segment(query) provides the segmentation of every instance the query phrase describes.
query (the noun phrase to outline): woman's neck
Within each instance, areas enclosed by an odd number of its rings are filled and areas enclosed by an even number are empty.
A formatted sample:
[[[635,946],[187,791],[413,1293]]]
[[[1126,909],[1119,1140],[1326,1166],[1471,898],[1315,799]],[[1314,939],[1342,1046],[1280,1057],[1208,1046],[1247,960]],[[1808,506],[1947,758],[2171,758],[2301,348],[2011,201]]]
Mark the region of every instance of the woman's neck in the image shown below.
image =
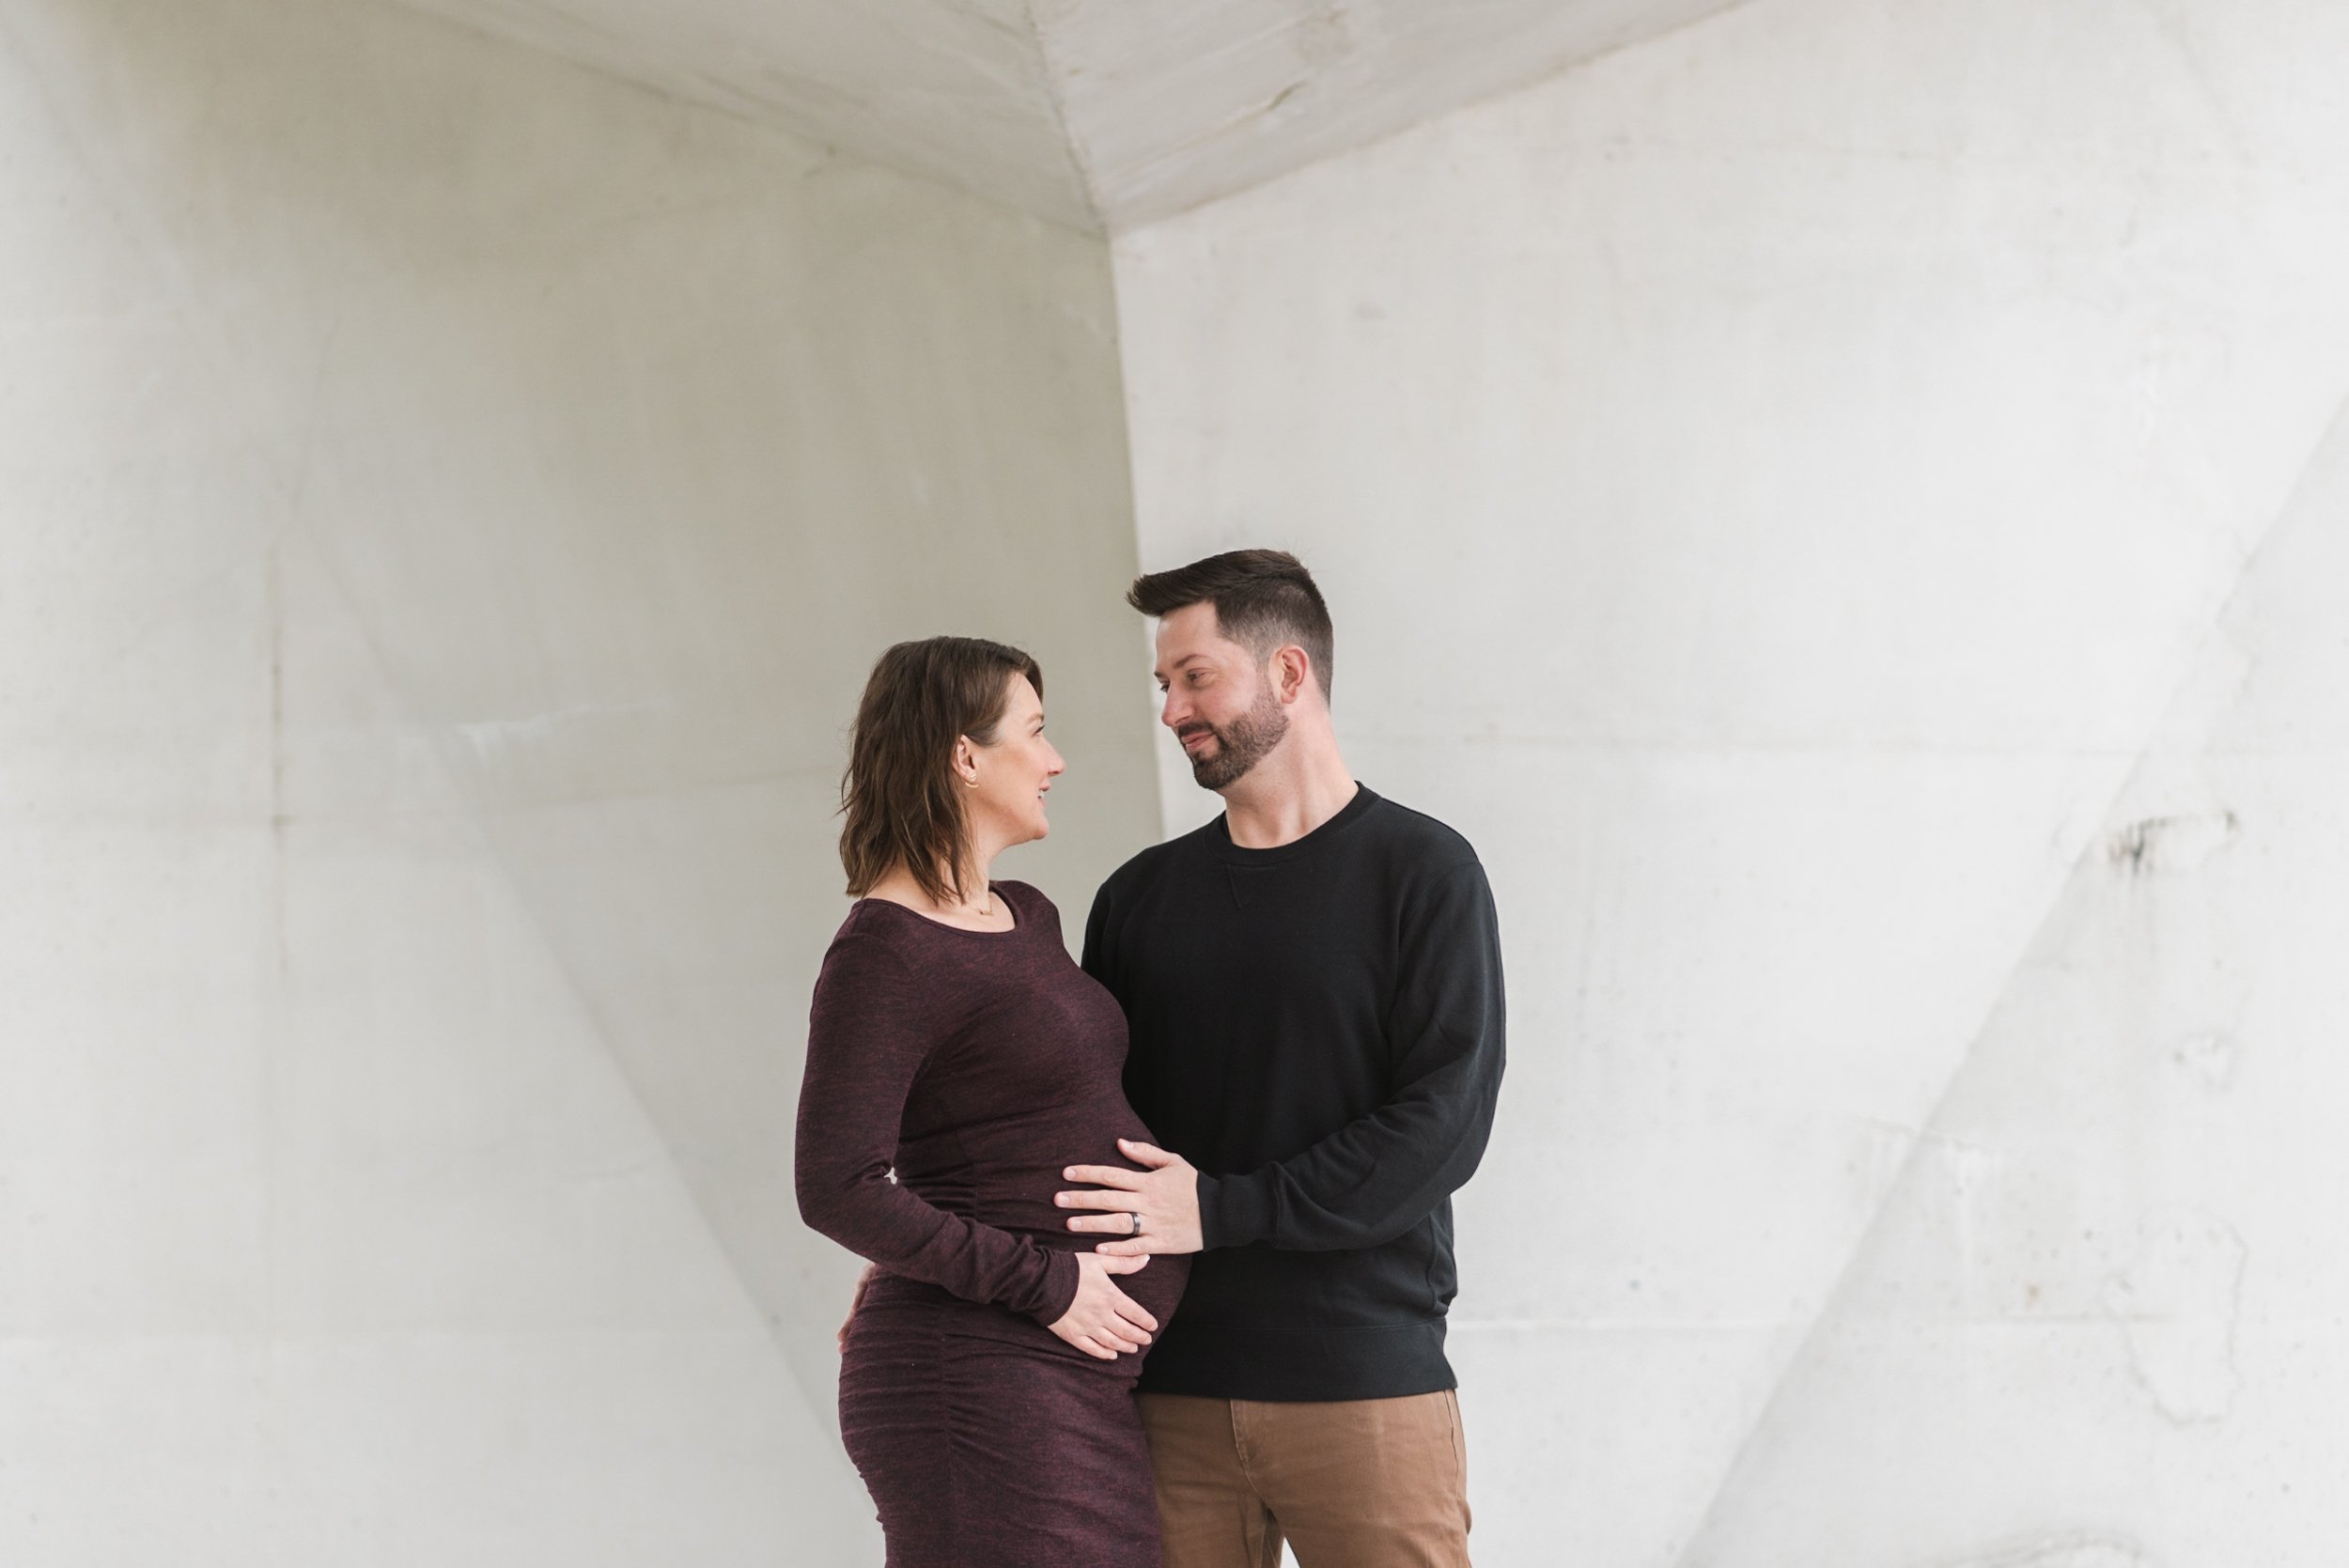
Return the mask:
[[[946,896],[932,897],[910,869],[900,863],[869,888],[867,895],[884,898],[949,923],[985,928],[1001,928],[1007,912],[1004,903],[993,893],[989,873],[998,847],[982,842],[962,867],[958,898],[956,877],[942,864],[939,869]]]

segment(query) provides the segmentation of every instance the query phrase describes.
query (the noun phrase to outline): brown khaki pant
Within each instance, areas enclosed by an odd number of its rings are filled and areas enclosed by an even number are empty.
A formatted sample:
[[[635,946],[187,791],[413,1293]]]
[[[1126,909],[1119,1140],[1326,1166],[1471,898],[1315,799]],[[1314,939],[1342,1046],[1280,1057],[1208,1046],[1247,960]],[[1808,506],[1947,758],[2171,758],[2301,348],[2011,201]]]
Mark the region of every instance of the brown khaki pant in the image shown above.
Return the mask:
[[[1137,1396],[1151,1456],[1164,1543],[1164,1568],[1279,1568],[1284,1537],[1300,1568],[1469,1568],[1464,1434],[1454,1391],[1336,1403],[1276,1403],[1159,1394]]]

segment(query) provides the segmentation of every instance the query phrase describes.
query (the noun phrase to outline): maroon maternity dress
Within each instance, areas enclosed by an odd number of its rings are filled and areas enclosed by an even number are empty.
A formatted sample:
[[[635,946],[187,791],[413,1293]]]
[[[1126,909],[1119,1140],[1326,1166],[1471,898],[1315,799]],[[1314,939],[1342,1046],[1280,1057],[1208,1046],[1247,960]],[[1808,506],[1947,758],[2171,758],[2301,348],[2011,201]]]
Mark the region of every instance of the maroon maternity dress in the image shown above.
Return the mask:
[[[797,1134],[796,1179],[806,1222],[879,1265],[852,1321],[841,1363],[840,1415],[845,1445],[877,1503],[892,1568],[1156,1568],[1161,1560],[1149,1460],[1131,1391],[1142,1356],[1094,1359],[1048,1331],[1076,1293],[1076,1251],[1099,1240],[1069,1232],[1053,1198],[1070,1163],[1126,1165],[1115,1140],[1150,1138],[1120,1089],[1128,1030],[1118,1004],[1068,957],[1055,907],[1032,886],[995,882],[1017,922],[1007,932],[963,931],[881,899],[855,903],[827,954],[817,984]],[[1161,1255],[1115,1282],[1164,1325],[1181,1295],[1189,1259]]]

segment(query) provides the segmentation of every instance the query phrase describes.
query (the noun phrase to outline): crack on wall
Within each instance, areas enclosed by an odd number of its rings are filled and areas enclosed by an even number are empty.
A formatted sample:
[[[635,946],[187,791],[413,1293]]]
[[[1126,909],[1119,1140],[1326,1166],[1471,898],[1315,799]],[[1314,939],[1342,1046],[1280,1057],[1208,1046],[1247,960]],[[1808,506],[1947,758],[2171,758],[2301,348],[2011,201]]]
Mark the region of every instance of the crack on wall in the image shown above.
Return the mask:
[[[2155,1568],[2154,1560],[2137,1543],[2118,1534],[2097,1531],[2081,1531],[2043,1538],[1950,1561],[1942,1568]]]
[[[2146,817],[2126,825],[2108,839],[2108,859],[2129,875],[2192,871],[2236,842],[2241,833],[2241,820],[2231,808],[2217,812]]]
[[[2241,1054],[2238,1042],[2226,1032],[2214,1030],[2196,1033],[2180,1041],[2170,1050],[2169,1061],[2174,1069],[2206,1090],[2217,1091],[2230,1086]]]
[[[2108,1280],[2101,1299],[2125,1338],[2133,1374],[2165,1418],[2181,1427],[2225,1419],[2240,1386],[2233,1343],[2248,1250],[2235,1228],[2213,1214],[2184,1211],[2150,1227],[2129,1269]]]
[[[1265,117],[1273,116],[1310,85],[1307,79],[1299,79],[1289,84],[1281,89],[1254,113],[1255,117]]]

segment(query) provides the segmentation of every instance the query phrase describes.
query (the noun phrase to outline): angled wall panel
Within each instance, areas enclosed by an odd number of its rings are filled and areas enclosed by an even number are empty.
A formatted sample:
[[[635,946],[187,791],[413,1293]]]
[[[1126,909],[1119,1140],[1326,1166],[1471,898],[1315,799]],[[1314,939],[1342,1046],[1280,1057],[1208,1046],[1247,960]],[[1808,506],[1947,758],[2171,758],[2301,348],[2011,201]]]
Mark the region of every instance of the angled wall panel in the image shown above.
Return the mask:
[[[1466,831],[1492,870],[1509,957],[1514,1063],[1490,1156],[1459,1206],[1464,1284],[1455,1321],[1482,1563],[1887,1564],[2063,1534],[2058,1510],[2024,1516],[1974,1489],[1903,1533],[1953,1445],[1999,1439],[1941,1410],[1963,1369],[1863,1392],[1803,1349],[1889,1198],[1945,1165],[1934,1107],[2033,955],[2077,865],[2105,853],[2117,800],[2349,388],[2349,220],[2326,193],[2349,173],[2337,79],[2349,41],[2337,10],[2300,3],[2040,6],[1766,0],[1115,241],[1142,557],[1151,569],[1246,542],[1295,547],[1334,604],[1339,730],[1361,779]],[[2081,1517],[2110,1531],[2194,1522],[2155,1562],[2207,1561],[2233,1495],[2217,1483],[2154,1511],[2143,1474],[2129,1500]],[[2046,1239],[2015,1215],[1968,1203],[1924,1243],[1969,1249],[1945,1267],[2008,1280]],[[2132,1093],[2067,1099],[2084,1182],[2120,1180],[2104,1154],[2163,1136],[2155,1110]],[[2226,1272],[2198,1236],[2151,1234],[2148,1292],[2193,1291]],[[2054,1357],[1968,1362],[2013,1383],[2008,1418],[2061,1402],[2065,1366]],[[2045,1025],[2048,1079],[2017,1056],[1982,1092],[2027,1121],[2041,1095],[2073,1095]],[[2187,967],[2290,950],[2249,917],[2198,934]],[[2098,1496],[2108,1464],[2038,1445],[2042,1498]],[[1888,1337],[1942,1323],[1872,1265],[1871,1320]],[[2311,1213],[2284,1171],[2324,1158],[2297,1140],[2262,1192],[2271,1224]],[[1162,743],[1169,831],[1213,810]],[[2089,1000],[2082,1026],[2119,1028],[2133,1004],[2121,983]],[[2279,1516],[2252,1556],[2319,1564]],[[2314,1395],[2268,1436],[2328,1434]],[[1915,1436],[1877,1448],[1847,1421],[1856,1410]],[[2080,1342],[2119,1368],[2103,1304]],[[2316,995],[2288,987],[2298,1028],[2324,1031]],[[1952,1347],[1990,1353],[1989,1326]]]
[[[2344,407],[2275,527],[2255,553],[2165,718],[2007,983],[1685,1556],[1689,1563],[1832,1568],[1894,1560],[2017,1568],[2123,1568],[2234,1560],[2310,1566],[2333,1560],[2349,1530],[2349,1509],[2332,1483],[2348,1432],[2349,1359],[2335,1330],[2343,1271],[2331,1237],[2349,1167],[2335,1119],[2349,983],[2337,957],[2349,928],[2349,405]]]
[[[29,1563],[849,1563],[879,1557],[868,1503],[833,1435],[832,1340],[855,1264],[801,1228],[789,1195],[790,1133],[810,980],[843,903],[831,840],[844,731],[868,661],[892,639],[956,629],[1023,642],[1040,656],[1069,775],[1053,797],[1056,836],[1003,865],[1074,906],[1159,820],[1124,584],[1134,569],[1106,250],[1062,228],[386,7],[227,0],[120,5],[0,3],[0,332],[7,339],[0,518],[0,861],[8,1009],[0,1034],[0,1560]]]

